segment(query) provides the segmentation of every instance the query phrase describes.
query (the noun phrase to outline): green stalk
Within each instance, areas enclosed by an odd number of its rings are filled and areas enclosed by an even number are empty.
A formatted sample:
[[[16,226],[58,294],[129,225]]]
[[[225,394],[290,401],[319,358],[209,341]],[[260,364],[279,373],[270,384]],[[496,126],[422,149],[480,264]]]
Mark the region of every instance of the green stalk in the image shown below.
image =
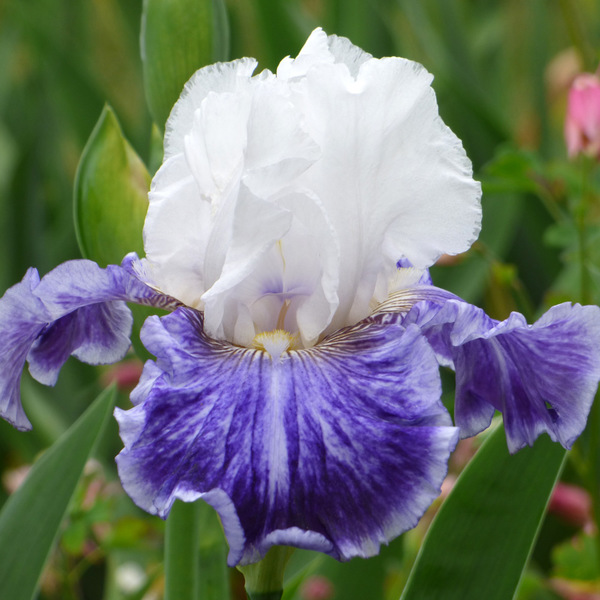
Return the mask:
[[[283,577],[286,566],[293,552],[293,548],[282,546],[275,546],[270,549],[262,560],[256,563],[237,568],[243,573],[245,580],[246,590],[249,600],[280,600],[283,595]]]
[[[203,600],[222,600],[230,597],[229,573],[227,567],[227,545],[218,515],[212,507],[204,502],[200,502],[199,511],[200,532],[199,549],[199,592],[198,599]]]
[[[184,503],[177,500],[171,510],[167,522],[165,541],[165,600],[197,600],[199,591],[199,576],[198,569],[199,559],[200,507],[199,503]]]

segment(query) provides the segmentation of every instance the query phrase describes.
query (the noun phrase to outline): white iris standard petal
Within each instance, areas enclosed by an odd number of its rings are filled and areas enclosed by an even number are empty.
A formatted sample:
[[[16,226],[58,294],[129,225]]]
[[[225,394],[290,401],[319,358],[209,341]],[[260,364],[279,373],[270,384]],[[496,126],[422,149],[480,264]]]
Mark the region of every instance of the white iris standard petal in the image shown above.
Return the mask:
[[[145,231],[145,245],[152,286],[203,312],[207,335],[249,347],[257,335],[282,328],[297,339],[299,347],[309,347],[340,328],[354,324],[368,316],[374,304],[383,301],[396,285],[398,260],[406,260],[419,269],[428,267],[443,253],[455,254],[468,249],[480,230],[480,185],[472,179],[472,168],[459,140],[440,120],[429,73],[419,64],[398,58],[375,59],[343,38],[315,30],[296,59],[284,58],[275,75],[268,71],[252,77],[255,62],[248,59],[201,69],[186,86],[167,123],[165,161],[153,182]]]
[[[480,185],[472,179],[471,165],[458,138],[444,125],[439,117],[434,93],[430,85],[432,76],[419,64],[399,58],[371,59],[352,51],[351,43],[335,41],[335,50],[342,50],[332,65],[328,60],[309,69],[304,77],[295,84],[297,99],[307,116],[309,130],[321,148],[323,155],[303,176],[303,183],[321,198],[339,236],[342,259],[339,288],[340,305],[328,332],[366,317],[380,276],[394,277],[397,260],[405,258],[418,268],[428,267],[443,253],[455,254],[466,250],[477,237],[480,226]]]

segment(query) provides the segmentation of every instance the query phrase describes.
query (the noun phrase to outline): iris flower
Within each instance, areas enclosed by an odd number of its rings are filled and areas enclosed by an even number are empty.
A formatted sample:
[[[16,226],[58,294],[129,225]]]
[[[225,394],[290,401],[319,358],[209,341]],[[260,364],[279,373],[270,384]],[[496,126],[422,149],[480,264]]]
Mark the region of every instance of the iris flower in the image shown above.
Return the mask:
[[[319,550],[341,560],[376,554],[382,544],[414,526],[439,493],[456,440],[485,430],[496,410],[503,412],[509,449],[514,452],[544,433],[568,448],[583,430],[600,376],[600,308],[566,304],[555,306],[531,326],[516,312],[500,323],[454,295],[432,285],[427,269],[442,255],[465,252],[480,233],[480,189],[460,140],[440,120],[430,75],[421,65],[399,58],[376,59],[344,39],[315,30],[296,59],[284,58],[276,71],[253,75],[257,61],[244,59],[202,68],[187,84],[166,125],[164,162],[153,179],[144,231],[145,259],[129,254],[121,264],[102,269],[88,260],[69,261],[40,279],[34,268],[0,300],[0,407],[2,416],[21,430],[30,426],[19,399],[19,379],[26,360],[33,378],[51,386],[69,355],[94,365],[120,360],[128,350],[132,319],[125,302],[148,304],[171,310],[165,317],[149,316],[140,333],[143,344],[157,358],[146,363],[129,410],[115,410],[125,448],[116,459],[124,489],[140,507],[165,519],[176,498],[189,502],[202,498],[218,511],[230,546],[229,565],[255,563],[275,544]],[[456,370],[455,424],[441,402],[440,364]]]

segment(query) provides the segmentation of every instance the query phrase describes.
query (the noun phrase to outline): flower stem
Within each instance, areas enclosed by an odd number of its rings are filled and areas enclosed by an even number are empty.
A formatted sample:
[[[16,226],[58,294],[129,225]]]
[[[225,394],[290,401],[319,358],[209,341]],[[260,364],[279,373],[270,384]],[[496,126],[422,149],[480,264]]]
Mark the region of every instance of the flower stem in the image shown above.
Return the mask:
[[[199,503],[184,503],[176,500],[167,521],[165,544],[165,600],[192,600],[198,596],[199,528]]]
[[[237,568],[244,574],[246,585],[246,591],[250,600],[281,600],[283,593],[283,577],[285,569],[293,551],[293,548],[282,546],[275,546],[270,549],[262,560],[256,563]]]

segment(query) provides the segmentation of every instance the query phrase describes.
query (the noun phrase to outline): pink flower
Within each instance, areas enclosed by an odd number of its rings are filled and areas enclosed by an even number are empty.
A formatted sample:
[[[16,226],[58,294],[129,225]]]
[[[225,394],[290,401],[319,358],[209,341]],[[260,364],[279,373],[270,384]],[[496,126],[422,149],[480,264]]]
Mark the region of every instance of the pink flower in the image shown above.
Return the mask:
[[[330,600],[335,595],[335,590],[333,585],[330,580],[325,577],[317,575],[314,575],[305,580],[302,585],[300,593],[302,598],[305,600]]]
[[[581,487],[560,482],[556,486],[551,497],[548,509],[551,512],[571,524],[580,527],[584,527],[590,524],[592,519],[592,503],[590,495]]]
[[[565,128],[565,136],[569,156],[572,157],[580,153],[600,159],[600,79],[596,74],[584,73],[576,77],[569,92]]]

